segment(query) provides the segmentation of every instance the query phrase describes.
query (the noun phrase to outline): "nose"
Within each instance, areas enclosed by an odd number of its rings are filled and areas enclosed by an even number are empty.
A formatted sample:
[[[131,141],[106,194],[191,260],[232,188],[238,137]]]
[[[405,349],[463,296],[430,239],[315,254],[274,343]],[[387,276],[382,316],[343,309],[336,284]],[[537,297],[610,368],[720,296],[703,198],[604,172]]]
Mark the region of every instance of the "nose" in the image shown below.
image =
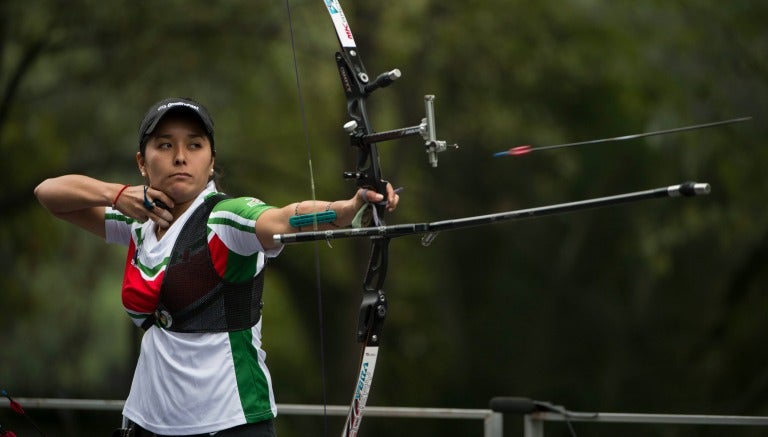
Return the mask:
[[[175,145],[174,148],[174,164],[177,165],[182,165],[186,163],[186,161],[185,148],[181,145]]]

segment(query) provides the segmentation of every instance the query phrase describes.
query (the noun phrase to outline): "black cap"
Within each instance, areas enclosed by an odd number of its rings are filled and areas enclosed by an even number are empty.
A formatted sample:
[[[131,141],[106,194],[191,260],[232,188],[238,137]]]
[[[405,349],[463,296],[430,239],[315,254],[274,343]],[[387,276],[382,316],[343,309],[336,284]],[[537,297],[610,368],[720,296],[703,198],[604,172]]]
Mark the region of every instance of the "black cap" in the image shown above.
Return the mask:
[[[139,130],[139,143],[140,151],[143,152],[150,135],[164,116],[171,111],[186,111],[197,115],[205,129],[211,143],[212,150],[214,150],[214,137],[213,120],[205,107],[199,103],[189,98],[166,98],[151,106],[142,120]]]

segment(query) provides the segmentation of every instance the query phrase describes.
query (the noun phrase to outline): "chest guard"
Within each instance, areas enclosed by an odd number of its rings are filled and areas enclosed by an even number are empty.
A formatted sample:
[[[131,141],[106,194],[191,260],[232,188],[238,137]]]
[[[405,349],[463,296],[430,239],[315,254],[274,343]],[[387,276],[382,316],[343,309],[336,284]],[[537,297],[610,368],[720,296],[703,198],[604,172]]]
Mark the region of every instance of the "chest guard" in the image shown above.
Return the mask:
[[[227,332],[251,328],[258,322],[261,316],[264,269],[251,279],[240,283],[229,282],[220,277],[214,268],[207,240],[207,221],[212,210],[217,203],[229,197],[223,194],[217,194],[207,198],[192,214],[182,229],[172,250],[160,291],[160,301],[154,316],[150,317],[143,325],[146,330],[155,322],[165,329],[177,332]]]

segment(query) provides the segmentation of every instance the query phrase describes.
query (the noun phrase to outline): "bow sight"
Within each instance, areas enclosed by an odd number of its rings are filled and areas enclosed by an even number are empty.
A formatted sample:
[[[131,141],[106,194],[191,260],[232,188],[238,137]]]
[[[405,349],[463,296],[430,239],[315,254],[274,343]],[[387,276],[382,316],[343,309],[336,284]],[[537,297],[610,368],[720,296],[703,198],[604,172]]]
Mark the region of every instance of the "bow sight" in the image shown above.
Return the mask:
[[[438,153],[443,152],[450,148],[458,149],[458,144],[449,144],[445,141],[437,139],[436,135],[434,103],[435,95],[424,95],[425,107],[425,116],[419,125],[374,133],[366,134],[361,131],[357,122],[352,120],[344,124],[344,129],[352,138],[353,145],[360,146],[385,141],[397,139],[419,134],[425,141],[425,150],[428,156],[428,162],[433,167],[438,167]],[[381,85],[371,86],[371,91],[377,88],[386,86],[401,76],[400,71],[396,69],[380,75],[374,83],[375,85],[382,76],[391,77],[386,85]],[[356,178],[358,174],[351,172],[344,172],[344,178]]]

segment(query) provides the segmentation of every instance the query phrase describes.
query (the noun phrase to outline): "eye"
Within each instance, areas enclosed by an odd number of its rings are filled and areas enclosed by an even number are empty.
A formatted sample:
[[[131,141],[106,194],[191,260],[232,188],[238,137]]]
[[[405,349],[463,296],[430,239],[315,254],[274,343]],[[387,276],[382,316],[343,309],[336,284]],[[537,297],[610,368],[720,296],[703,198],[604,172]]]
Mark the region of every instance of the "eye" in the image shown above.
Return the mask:
[[[165,142],[167,143],[161,143],[157,144],[157,148],[162,149],[168,149],[172,147],[171,143]]]

